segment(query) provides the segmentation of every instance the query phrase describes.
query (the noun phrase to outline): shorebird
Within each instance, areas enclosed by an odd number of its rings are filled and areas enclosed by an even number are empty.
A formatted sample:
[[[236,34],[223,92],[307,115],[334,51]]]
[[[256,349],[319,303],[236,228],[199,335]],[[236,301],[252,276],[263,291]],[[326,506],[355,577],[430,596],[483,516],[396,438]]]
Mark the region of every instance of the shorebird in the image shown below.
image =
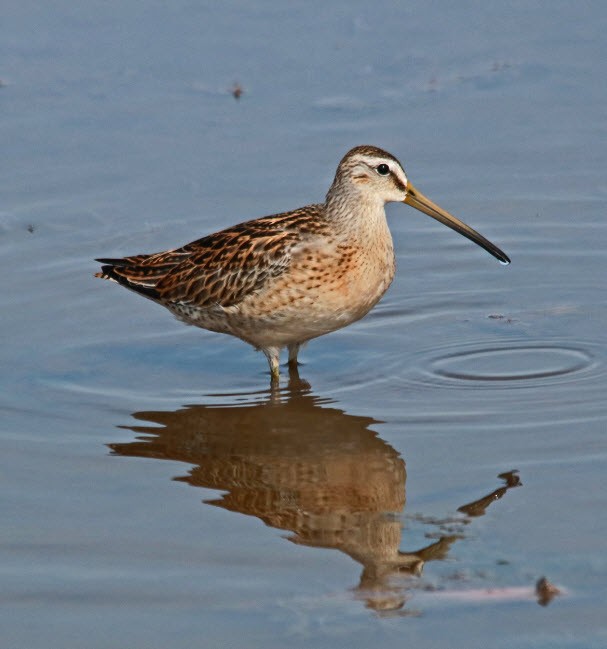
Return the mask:
[[[479,245],[504,264],[511,262],[505,253],[473,229],[431,201],[412,185],[398,159],[380,148],[365,145],[352,148],[340,162],[324,203],[312,204],[292,211],[254,219],[209,235],[176,249],[152,254],[140,254],[119,259],[97,258],[103,266],[96,276],[114,281],[164,306],[183,322],[206,329],[235,336],[263,351],[268,361],[273,383],[279,379],[280,351],[287,346],[289,366],[295,368],[300,347],[312,339],[344,327],[360,319],[372,309],[390,286],[395,272],[395,254],[385,212],[386,202],[403,202],[434,218]]]

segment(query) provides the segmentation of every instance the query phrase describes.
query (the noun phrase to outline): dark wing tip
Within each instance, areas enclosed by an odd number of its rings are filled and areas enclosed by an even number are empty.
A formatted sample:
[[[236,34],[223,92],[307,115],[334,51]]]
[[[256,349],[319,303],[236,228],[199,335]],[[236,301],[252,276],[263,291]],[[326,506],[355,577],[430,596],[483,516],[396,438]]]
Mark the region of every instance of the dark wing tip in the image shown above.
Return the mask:
[[[108,259],[103,258],[95,260],[103,264],[100,271],[95,273],[95,277],[114,281],[123,286],[149,298],[158,300],[159,294],[154,286],[141,284],[128,276],[128,272],[118,272],[122,268],[127,268],[132,265],[127,260],[119,259]]]
[[[100,263],[116,267],[122,267],[127,266],[133,264],[128,259],[122,258],[97,258],[94,260]]]
[[[119,276],[115,273],[115,267],[113,264],[109,264],[105,263],[111,261],[106,259],[98,259],[94,260],[104,264],[99,272],[95,273],[95,277],[112,280],[123,283],[124,279]]]

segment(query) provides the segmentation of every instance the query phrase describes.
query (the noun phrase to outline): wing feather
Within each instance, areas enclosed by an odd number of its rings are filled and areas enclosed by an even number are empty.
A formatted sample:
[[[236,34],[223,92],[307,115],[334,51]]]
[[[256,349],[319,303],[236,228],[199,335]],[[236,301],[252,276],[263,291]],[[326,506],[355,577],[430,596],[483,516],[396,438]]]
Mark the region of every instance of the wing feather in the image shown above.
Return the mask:
[[[260,291],[268,281],[278,277],[290,267],[292,248],[310,233],[322,231],[325,226],[323,205],[312,205],[297,211],[265,217],[240,224],[192,242],[178,249],[147,255],[136,255],[118,259],[98,259],[103,265],[97,276],[116,281],[126,287],[166,304],[174,303],[195,305],[202,308],[217,305],[226,307],[238,304],[250,294]]]

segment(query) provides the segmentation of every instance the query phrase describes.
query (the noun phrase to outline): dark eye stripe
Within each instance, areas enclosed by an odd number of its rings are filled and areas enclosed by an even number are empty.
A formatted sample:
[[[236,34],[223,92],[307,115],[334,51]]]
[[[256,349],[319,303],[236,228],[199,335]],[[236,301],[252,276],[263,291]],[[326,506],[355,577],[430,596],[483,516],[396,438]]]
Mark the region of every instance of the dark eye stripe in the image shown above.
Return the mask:
[[[398,188],[400,190],[404,192],[406,192],[406,186],[397,176],[393,174],[392,179],[394,183]]]

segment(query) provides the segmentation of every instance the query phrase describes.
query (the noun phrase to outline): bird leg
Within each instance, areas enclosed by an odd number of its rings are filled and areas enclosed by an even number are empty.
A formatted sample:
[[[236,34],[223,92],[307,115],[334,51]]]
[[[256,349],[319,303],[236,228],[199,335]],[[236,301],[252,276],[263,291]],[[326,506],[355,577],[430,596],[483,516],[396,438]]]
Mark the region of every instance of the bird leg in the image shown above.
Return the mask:
[[[269,366],[271,375],[271,382],[273,383],[278,382],[280,374],[279,362],[280,362],[280,347],[269,347],[262,349],[268,361]]]
[[[294,343],[289,345],[288,346],[288,350],[289,354],[288,359],[288,363],[290,368],[297,368],[298,364],[299,364],[297,358],[301,345],[301,343]]]

